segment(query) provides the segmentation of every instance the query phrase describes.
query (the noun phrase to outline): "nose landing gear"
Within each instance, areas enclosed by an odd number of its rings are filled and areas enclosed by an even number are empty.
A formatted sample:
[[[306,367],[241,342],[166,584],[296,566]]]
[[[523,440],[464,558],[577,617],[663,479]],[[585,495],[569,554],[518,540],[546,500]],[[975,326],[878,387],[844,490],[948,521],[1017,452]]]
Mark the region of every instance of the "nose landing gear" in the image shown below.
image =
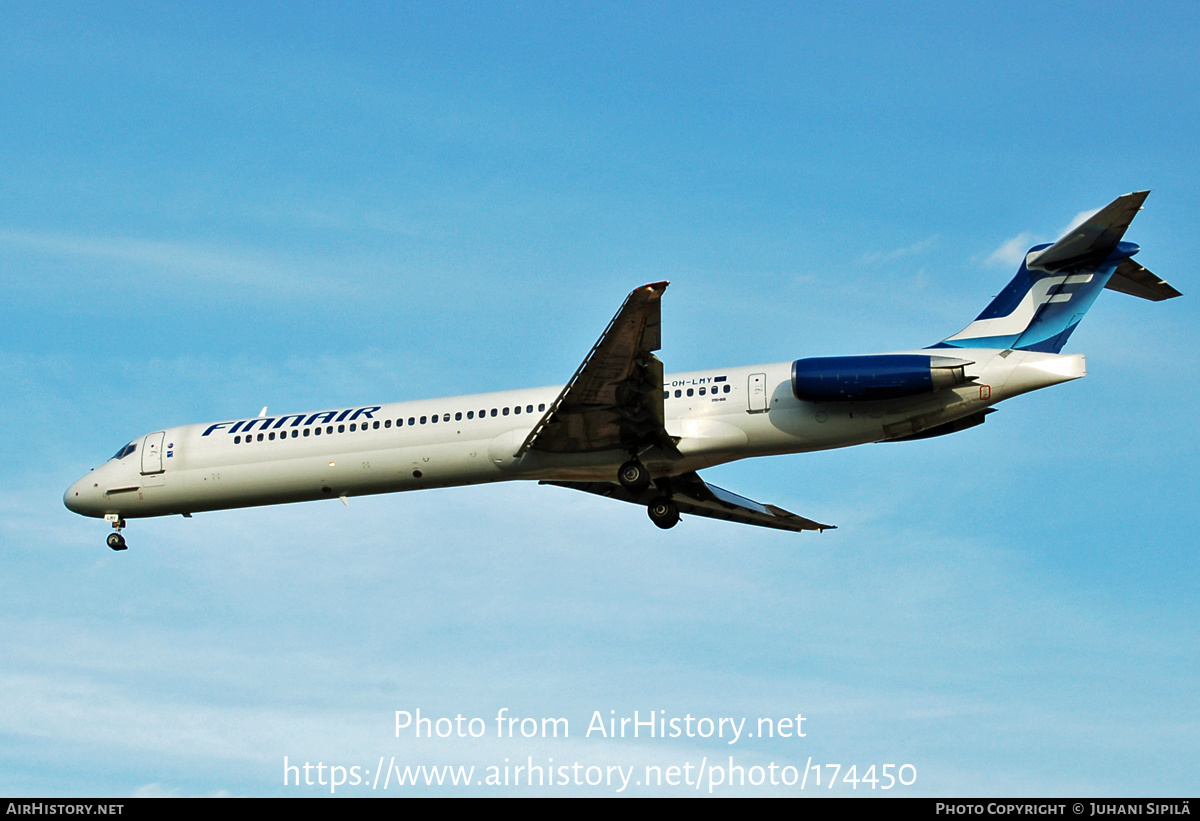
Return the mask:
[[[125,525],[125,520],[116,514],[105,514],[105,520],[111,523],[114,530],[107,538],[106,542],[109,548],[115,551],[127,550],[127,545],[120,531]]]

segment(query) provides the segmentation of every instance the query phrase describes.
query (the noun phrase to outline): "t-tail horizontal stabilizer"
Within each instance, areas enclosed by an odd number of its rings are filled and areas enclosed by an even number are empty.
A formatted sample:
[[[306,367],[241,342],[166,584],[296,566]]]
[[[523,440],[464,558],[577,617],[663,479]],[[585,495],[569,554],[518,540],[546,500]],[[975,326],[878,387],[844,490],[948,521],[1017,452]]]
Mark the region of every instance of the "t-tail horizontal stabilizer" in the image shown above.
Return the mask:
[[[1133,260],[1126,258],[1119,263],[1113,275],[1106,284],[1107,289],[1153,301],[1161,301],[1181,296],[1179,291]]]

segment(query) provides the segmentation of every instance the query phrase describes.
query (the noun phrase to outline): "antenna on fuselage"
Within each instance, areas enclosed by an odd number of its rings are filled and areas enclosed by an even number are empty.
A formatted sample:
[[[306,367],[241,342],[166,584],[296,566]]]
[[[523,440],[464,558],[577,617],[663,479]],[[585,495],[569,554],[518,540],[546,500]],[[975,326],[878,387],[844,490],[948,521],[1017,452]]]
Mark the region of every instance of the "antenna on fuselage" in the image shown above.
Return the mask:
[[[267,413],[267,406],[264,406],[258,415],[258,418],[265,418]]]

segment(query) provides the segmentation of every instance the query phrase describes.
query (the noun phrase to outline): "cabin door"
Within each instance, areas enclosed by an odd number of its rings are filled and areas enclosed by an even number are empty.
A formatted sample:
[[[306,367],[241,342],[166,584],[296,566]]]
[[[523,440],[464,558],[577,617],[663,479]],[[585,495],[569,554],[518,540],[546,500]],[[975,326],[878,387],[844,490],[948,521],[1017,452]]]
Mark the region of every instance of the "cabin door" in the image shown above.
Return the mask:
[[[143,475],[160,473],[164,472],[162,448],[165,432],[161,431],[146,435],[142,446],[141,471]]]

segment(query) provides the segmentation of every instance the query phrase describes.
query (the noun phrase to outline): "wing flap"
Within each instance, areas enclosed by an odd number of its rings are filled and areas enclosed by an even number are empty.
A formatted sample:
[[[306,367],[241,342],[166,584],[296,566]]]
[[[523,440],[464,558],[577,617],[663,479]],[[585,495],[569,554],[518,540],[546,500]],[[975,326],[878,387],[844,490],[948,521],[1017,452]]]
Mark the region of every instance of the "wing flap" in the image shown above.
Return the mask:
[[[774,505],[763,504],[707,483],[695,471],[671,478],[671,497],[681,513],[795,532],[835,529],[834,525],[822,524],[795,514]],[[647,505],[662,492],[653,487],[635,495],[616,483],[598,482],[544,481],[540,484],[555,485],[642,505]]]

